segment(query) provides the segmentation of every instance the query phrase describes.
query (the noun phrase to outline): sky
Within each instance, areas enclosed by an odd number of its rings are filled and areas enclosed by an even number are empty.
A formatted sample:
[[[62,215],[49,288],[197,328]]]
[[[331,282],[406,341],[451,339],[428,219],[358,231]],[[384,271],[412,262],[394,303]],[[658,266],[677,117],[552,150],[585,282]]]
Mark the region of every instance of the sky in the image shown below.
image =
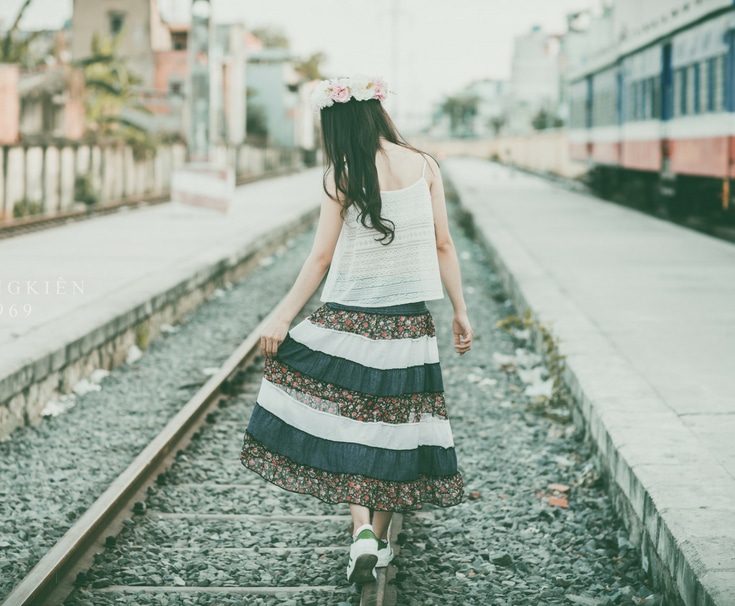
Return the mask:
[[[387,106],[400,126],[411,124],[428,114],[433,104],[478,78],[509,78],[514,37],[529,31],[536,24],[548,31],[562,33],[565,29],[565,14],[598,4],[596,0],[212,0],[215,21],[241,21],[249,28],[271,25],[281,28],[290,40],[292,51],[304,56],[321,50],[329,57],[323,68],[327,76],[358,74],[383,75],[392,91]],[[22,24],[25,29],[58,28],[72,13],[72,0],[34,0]],[[189,5],[189,0],[158,0],[162,13],[175,17]],[[5,24],[12,20],[23,0],[0,0],[0,19]]]

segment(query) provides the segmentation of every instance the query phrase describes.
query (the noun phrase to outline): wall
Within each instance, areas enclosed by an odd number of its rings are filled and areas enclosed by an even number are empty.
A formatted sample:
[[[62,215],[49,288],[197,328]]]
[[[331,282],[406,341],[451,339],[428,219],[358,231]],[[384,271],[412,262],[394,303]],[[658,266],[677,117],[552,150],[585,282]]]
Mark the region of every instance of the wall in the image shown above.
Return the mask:
[[[18,66],[13,64],[0,64],[0,144],[5,145],[15,143],[19,137],[20,101],[18,93],[19,71]]]
[[[586,167],[583,163],[572,160],[569,153],[569,143],[566,131],[562,129],[554,129],[521,136],[513,136],[488,139],[415,140],[414,145],[438,157],[440,162],[442,157],[455,155],[476,157],[489,159],[495,157],[502,162],[537,172],[553,174],[568,178],[576,178],[585,173]]]
[[[188,74],[188,57],[187,50],[183,50],[179,50],[159,51],[155,53],[155,69],[154,86],[156,90],[166,93],[169,92],[171,81],[182,82],[182,95],[185,91]]]
[[[77,60],[90,56],[92,38],[95,33],[110,35],[110,13],[117,13],[124,15],[123,28],[125,33],[119,48],[119,54],[127,58],[129,69],[143,78],[142,88],[153,88],[154,74],[154,59],[151,26],[151,0],[73,0],[72,30],[74,34],[71,45],[72,59]]]
[[[287,84],[296,83],[289,53],[282,49],[266,49],[249,57],[247,65],[247,86],[253,93],[247,102],[254,106],[258,105],[265,109],[268,129],[268,143],[278,146],[296,146],[296,124],[298,109],[298,94],[289,90]]]

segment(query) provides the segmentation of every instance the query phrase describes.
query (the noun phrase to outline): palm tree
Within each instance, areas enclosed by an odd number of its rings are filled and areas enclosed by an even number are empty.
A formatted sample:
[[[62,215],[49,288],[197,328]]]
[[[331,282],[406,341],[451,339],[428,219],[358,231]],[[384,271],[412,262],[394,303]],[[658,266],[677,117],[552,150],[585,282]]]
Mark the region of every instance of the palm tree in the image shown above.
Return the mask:
[[[43,33],[39,31],[19,36],[19,26],[25,12],[33,0],[25,0],[11,26],[7,31],[0,45],[0,63],[16,63],[24,65],[26,67],[32,67],[34,62],[30,50],[31,45],[36,38]]]
[[[137,87],[143,80],[128,68],[126,59],[120,56],[118,50],[125,31],[121,31],[113,37],[96,34],[92,37],[91,56],[76,62],[76,65],[84,69],[87,92],[86,99],[86,118],[89,131],[101,137],[116,137],[133,146],[134,152],[146,154],[155,147],[152,138],[146,128],[137,123],[128,116],[138,113],[150,114],[149,110],[141,103]]]

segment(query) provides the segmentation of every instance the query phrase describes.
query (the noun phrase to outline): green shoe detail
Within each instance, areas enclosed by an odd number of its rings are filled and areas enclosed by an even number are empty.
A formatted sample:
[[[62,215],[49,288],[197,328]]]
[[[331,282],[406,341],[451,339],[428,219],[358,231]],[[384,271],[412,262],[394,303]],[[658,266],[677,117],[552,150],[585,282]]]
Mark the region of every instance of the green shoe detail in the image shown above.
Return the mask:
[[[378,540],[377,537],[373,531],[368,529],[366,529],[362,531],[355,537],[355,540],[366,539],[371,539]]]

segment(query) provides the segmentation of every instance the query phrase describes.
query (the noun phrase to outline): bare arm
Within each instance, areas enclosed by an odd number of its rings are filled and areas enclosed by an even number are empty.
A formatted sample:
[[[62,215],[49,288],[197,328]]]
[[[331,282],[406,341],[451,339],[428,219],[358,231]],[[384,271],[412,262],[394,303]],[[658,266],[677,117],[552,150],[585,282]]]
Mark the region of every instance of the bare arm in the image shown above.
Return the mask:
[[[273,318],[261,335],[261,351],[268,357],[275,355],[279,346],[283,341],[294,318],[314,293],[320,284],[330,265],[342,224],[341,205],[325,195],[321,207],[319,221],[312,248],[292,288],[278,307]]]
[[[461,355],[470,350],[472,345],[473,333],[467,314],[467,310],[463,294],[460,266],[455,247],[449,231],[446,203],[442,178],[438,166],[434,160],[429,158],[432,176],[430,182],[438,259],[441,278],[454,309],[453,330],[455,346],[455,350]]]

